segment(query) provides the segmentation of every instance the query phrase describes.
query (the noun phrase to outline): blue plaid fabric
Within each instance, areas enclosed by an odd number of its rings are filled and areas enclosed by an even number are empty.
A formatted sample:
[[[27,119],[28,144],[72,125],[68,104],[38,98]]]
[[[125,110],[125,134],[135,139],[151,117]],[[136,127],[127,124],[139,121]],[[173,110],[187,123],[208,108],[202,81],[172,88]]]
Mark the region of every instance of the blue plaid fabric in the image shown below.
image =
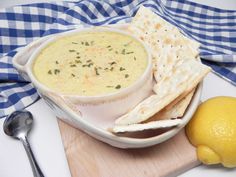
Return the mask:
[[[23,79],[12,65],[12,59],[17,52],[23,47],[34,40],[44,36],[73,29],[80,26],[89,26],[119,23],[125,23],[130,21],[132,16],[134,16],[140,5],[144,5],[165,19],[179,28],[189,37],[201,43],[200,51],[200,55],[204,63],[212,67],[213,71],[236,86],[236,11],[223,10],[194,3],[183,0],[114,0],[81,0],[76,2],[60,2],[40,3],[17,6],[3,9],[0,9],[0,117],[3,117],[15,110],[21,109],[35,102],[39,97],[36,91],[31,84]]]

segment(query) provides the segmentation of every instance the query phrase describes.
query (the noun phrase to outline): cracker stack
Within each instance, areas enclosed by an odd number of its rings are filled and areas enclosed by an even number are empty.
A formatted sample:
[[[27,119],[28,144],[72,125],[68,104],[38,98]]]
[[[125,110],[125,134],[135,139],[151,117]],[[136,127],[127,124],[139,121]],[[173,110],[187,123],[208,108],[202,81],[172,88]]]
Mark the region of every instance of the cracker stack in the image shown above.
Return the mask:
[[[176,126],[182,123],[181,119],[173,120],[174,119],[182,117],[193,96],[195,88],[198,84],[211,69],[201,63],[198,56],[198,51],[199,43],[184,36],[180,30],[157,15],[150,10],[142,6],[138,11],[128,28],[128,31],[137,36],[147,44],[151,50],[153,61],[153,72],[156,83],[153,88],[154,94],[144,100],[140,103],[131,111],[117,119],[112,130],[115,133],[140,131],[148,129],[153,129]]]

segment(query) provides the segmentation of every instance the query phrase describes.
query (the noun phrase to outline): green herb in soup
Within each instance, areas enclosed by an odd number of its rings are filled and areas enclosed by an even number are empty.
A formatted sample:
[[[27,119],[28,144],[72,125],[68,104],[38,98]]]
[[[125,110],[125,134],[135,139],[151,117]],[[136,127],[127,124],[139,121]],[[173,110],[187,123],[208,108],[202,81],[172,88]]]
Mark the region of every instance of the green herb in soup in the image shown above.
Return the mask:
[[[82,32],[74,35],[61,38],[48,45],[37,57],[33,66],[33,71],[38,81],[51,89],[64,94],[72,94],[88,96],[101,95],[118,91],[129,86],[137,80],[143,73],[147,66],[147,54],[142,44],[129,36],[114,32]]]

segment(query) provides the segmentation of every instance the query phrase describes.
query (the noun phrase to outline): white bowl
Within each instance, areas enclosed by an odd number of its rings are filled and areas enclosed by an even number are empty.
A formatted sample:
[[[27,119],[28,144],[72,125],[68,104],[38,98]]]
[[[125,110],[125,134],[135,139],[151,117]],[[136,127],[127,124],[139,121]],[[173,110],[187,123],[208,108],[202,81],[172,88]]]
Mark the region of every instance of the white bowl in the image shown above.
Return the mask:
[[[95,138],[114,146],[121,148],[137,148],[146,147],[160,143],[170,138],[182,129],[191,118],[197,107],[200,101],[201,83],[198,87],[186,112],[182,119],[184,120],[182,124],[163,133],[155,136],[144,138],[139,138],[123,137],[117,136],[106,130],[114,124],[114,119],[123,114],[133,107],[142,100],[150,95],[153,85],[152,80],[153,80],[151,68],[151,57],[148,58],[148,67],[140,79],[131,86],[117,93],[96,97],[87,97],[62,95],[54,92],[37,81],[32,72],[32,65],[37,56],[43,48],[53,41],[61,37],[82,31],[89,30],[94,30],[94,28],[90,29],[79,29],[57,35],[51,38],[50,37],[46,37],[34,42],[26,47],[13,58],[13,64],[25,78],[27,78],[32,81],[41,96],[52,109],[57,117],[82,130]],[[114,28],[106,27],[98,30],[113,31],[127,35],[130,35]],[[114,27],[121,29],[126,27],[126,25],[116,26]],[[147,51],[149,50],[144,45]],[[141,42],[141,41],[134,37],[136,39]]]
[[[42,51],[46,47],[53,42],[58,40],[60,38],[83,32],[99,31],[100,32],[108,32],[112,31],[124,35],[128,35],[142,44],[147,53],[147,58],[144,59],[148,62],[146,69],[139,79],[132,84],[128,87],[120,90],[114,93],[110,93],[105,95],[97,96],[88,96],[70,95],[66,95],[58,94],[58,95],[62,96],[66,101],[72,105],[76,105],[75,109],[80,116],[85,117],[90,121],[98,121],[98,116],[100,119],[100,123],[106,124],[108,121],[113,122],[118,117],[124,114],[133,108],[140,102],[144,99],[149,96],[152,91],[153,84],[152,69],[152,59],[149,50],[143,42],[137,38],[123,31],[117,29],[109,28],[103,28],[94,27],[90,28],[84,29],[79,29],[60,34],[51,38],[45,42],[33,52],[29,59],[24,67],[25,67],[27,74],[32,82],[40,93],[51,93],[55,95],[57,94],[55,92],[39,82],[35,77],[32,70],[34,62],[37,57]]]

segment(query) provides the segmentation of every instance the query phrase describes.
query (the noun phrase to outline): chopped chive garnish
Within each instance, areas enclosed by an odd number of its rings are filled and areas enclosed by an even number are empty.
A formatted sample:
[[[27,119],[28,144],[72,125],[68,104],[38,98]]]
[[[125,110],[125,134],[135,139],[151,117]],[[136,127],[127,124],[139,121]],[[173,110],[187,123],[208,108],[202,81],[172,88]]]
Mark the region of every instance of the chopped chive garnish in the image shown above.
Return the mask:
[[[114,86],[105,86],[108,88],[112,88]]]
[[[128,52],[125,54],[131,54],[135,52],[133,52]]]
[[[119,89],[121,88],[121,85],[118,85],[114,88]]]
[[[76,42],[72,42],[72,44],[79,44]]]
[[[82,57],[78,56],[75,58],[79,58],[78,59]]]
[[[74,77],[76,76],[72,73],[71,76]]]
[[[54,74],[56,75],[60,73],[60,70],[58,69],[54,69]]]
[[[72,65],[69,66],[71,67],[76,67],[76,64],[72,64]]]
[[[127,74],[125,74],[125,78],[128,78],[130,76]]]
[[[86,40],[85,45],[85,46],[89,46],[89,44]]]
[[[111,66],[110,71],[113,71],[114,69],[114,67],[112,67]]]
[[[136,57],[134,57],[135,62],[136,61]]]
[[[75,60],[75,63],[83,63],[79,60]]]
[[[93,65],[93,63],[89,63],[87,66],[89,67]]]
[[[54,62],[57,64],[59,64],[59,62],[57,61]]]
[[[111,66],[117,63],[114,61],[108,64],[112,65]]]
[[[50,74],[51,76],[52,72],[51,69],[50,71],[49,69],[48,74]]]
[[[84,45],[84,42],[82,40],[81,44]]]
[[[87,60],[86,62],[88,63],[92,61],[93,60]]]
[[[70,50],[68,51],[70,52],[74,52],[76,51],[72,49]]]
[[[95,66],[94,68],[96,75],[100,75],[98,72],[98,70]]]
[[[125,69],[126,68],[120,67],[120,71],[124,71]]]
[[[109,70],[109,68],[104,68],[104,70]]]
[[[123,49],[121,53],[124,55],[125,53],[125,49]]]
[[[109,48],[112,46],[110,45],[108,46],[106,47]]]
[[[85,64],[81,66],[83,67],[89,67],[93,65],[93,63],[88,63],[90,64]]]
[[[77,52],[75,53],[79,55],[81,53]]]
[[[110,48],[109,51],[112,51],[114,49]]]

